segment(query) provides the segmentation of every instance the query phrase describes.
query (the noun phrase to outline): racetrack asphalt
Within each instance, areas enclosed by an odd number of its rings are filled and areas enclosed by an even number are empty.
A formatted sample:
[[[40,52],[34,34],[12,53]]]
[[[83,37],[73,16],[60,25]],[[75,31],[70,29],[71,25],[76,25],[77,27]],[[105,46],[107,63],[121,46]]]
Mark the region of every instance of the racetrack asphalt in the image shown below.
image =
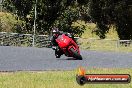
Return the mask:
[[[64,56],[64,55],[59,58],[55,58],[54,53],[54,51],[50,48],[42,48],[24,47],[18,47],[4,46],[0,46],[0,71],[35,71],[52,70],[72,70],[76,69],[81,66],[85,68],[91,68],[95,67],[100,68],[132,68],[132,53],[116,52],[111,52],[95,51],[81,50],[81,54],[83,58],[83,60],[74,60],[71,58]]]

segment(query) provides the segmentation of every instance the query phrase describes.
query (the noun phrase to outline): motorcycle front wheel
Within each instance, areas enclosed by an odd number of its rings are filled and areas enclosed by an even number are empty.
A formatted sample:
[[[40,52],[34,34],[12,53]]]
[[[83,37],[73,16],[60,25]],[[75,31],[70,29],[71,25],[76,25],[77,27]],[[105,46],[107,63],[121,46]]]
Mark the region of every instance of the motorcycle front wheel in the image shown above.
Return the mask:
[[[79,54],[77,53],[79,52],[75,51],[72,47],[70,50],[73,54],[73,57],[79,60],[82,60],[82,56]]]

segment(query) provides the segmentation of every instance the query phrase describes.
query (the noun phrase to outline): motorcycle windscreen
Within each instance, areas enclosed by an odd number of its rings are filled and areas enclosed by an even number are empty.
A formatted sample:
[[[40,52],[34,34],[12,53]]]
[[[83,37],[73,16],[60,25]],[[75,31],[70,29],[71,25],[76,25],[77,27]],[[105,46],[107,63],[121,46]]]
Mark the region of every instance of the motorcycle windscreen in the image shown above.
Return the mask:
[[[71,39],[67,36],[66,37],[63,33],[61,36],[60,34],[56,40],[60,48],[64,48],[68,46],[70,42]]]

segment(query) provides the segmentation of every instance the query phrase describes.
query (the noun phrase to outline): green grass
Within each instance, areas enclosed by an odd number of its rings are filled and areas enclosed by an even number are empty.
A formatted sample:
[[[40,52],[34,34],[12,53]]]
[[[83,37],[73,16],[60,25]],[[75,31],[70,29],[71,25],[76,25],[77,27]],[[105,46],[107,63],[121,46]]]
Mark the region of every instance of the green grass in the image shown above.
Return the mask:
[[[94,39],[79,39],[78,42],[81,43],[80,46],[80,48],[88,50],[94,50],[103,51],[107,51],[122,52],[132,52],[132,43],[130,46],[120,45],[119,45],[117,40],[107,40],[103,39],[105,40],[102,40],[98,39],[100,40],[96,39],[98,40]]]
[[[119,43],[115,40],[119,40],[118,35],[114,26],[111,26],[108,33],[106,34],[106,38],[104,39],[99,39],[99,36],[98,36],[94,33],[91,32],[96,28],[96,24],[92,23],[86,23],[82,21],[79,21],[73,25],[78,26],[85,25],[86,29],[79,40],[77,41],[80,43],[80,47],[83,49],[92,50],[105,51],[109,51],[124,52],[132,52],[132,44],[128,47],[122,46],[118,46],[117,43]],[[92,38],[94,39],[89,39]],[[112,40],[107,40],[110,39]]]
[[[94,33],[91,32],[96,29],[96,24],[92,23],[86,23],[83,21],[78,20],[78,21],[73,24],[73,26],[80,26],[84,25],[86,29],[85,31],[84,29],[84,32],[81,37],[82,38],[99,38],[99,36],[98,36]],[[106,39],[119,39],[115,28],[114,26],[111,26],[107,34],[106,35]]]
[[[77,70],[73,70],[75,71],[50,71],[34,72],[21,72],[5,73],[0,73],[0,88],[83,88],[81,87],[86,88],[132,88],[132,83],[126,84],[87,84],[83,86],[81,86],[76,83],[76,79],[75,77],[77,73]],[[87,74],[118,74],[128,74],[132,75],[132,69],[119,69],[115,68],[111,69],[105,68],[91,68],[86,71]]]

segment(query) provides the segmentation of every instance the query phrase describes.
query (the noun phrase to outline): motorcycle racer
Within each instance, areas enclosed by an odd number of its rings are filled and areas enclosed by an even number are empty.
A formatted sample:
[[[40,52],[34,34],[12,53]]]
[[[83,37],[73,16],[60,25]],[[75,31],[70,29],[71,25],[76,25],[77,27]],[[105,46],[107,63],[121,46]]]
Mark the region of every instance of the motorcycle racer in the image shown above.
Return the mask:
[[[56,40],[60,34],[61,35],[64,34],[70,38],[71,38],[76,42],[73,35],[70,34],[72,33],[63,33],[65,32],[61,33],[58,28],[54,27],[52,30],[52,38],[51,36],[52,49],[55,50],[55,54],[56,58],[61,58],[59,57],[63,54],[59,47],[57,42],[56,41]]]

